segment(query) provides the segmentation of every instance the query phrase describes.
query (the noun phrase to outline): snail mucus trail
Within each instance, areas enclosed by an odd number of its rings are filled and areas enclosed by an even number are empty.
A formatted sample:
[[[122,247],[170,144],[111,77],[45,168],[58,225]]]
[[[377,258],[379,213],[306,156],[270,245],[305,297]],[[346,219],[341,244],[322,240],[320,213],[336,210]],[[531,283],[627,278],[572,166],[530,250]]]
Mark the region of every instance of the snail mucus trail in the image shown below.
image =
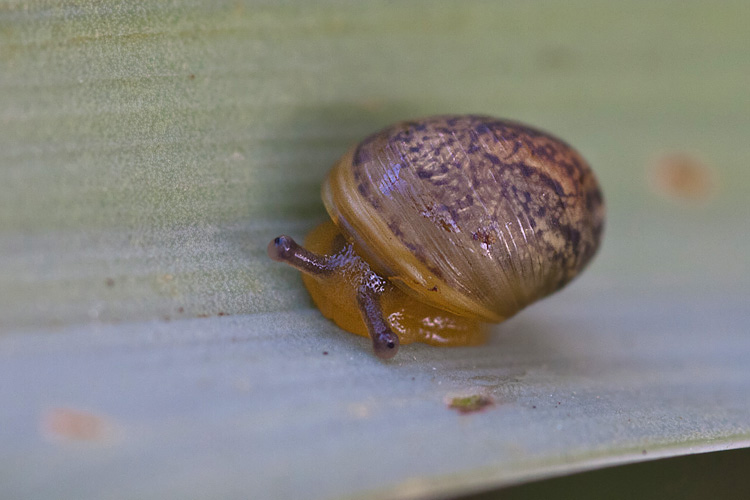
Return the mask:
[[[301,270],[305,285],[322,313],[348,332],[371,337],[375,354],[384,359],[394,357],[401,343],[420,342],[436,345],[473,345],[483,343],[488,324],[501,322],[531,303],[553,293],[577,276],[597,251],[604,226],[604,203],[596,178],[585,160],[571,147],[555,137],[519,123],[484,116],[452,115],[398,123],[370,136],[348,151],[332,168],[322,186],[322,198],[331,219],[310,231],[303,248],[287,235],[279,236],[268,245],[269,257]]]

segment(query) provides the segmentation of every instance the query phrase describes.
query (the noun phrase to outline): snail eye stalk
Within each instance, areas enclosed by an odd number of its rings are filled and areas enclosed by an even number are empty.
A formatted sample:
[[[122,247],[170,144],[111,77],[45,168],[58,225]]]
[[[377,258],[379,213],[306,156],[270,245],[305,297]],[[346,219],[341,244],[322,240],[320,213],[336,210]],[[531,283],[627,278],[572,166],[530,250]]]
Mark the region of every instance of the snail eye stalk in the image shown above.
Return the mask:
[[[381,359],[389,359],[396,355],[399,347],[399,336],[393,332],[385,320],[379,303],[380,293],[367,284],[362,284],[358,290],[357,297],[358,304],[369,333],[372,340],[374,353]]]
[[[270,242],[267,248],[267,254],[272,260],[285,263],[304,273],[314,276],[324,276],[329,274],[336,268],[332,265],[331,260],[328,256],[315,254],[296,243],[294,239],[285,235],[280,235]]]

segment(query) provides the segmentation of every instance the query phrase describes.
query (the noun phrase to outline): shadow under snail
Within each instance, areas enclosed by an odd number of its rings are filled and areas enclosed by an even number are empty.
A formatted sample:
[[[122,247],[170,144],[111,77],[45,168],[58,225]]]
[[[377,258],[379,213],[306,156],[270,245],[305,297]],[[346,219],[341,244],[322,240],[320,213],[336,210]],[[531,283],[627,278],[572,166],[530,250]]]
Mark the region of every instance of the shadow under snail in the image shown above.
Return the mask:
[[[474,345],[484,342],[488,323],[499,323],[533,302],[565,286],[589,263],[600,243],[604,221],[604,202],[594,174],[579,153],[557,138],[522,124],[485,116],[459,115],[434,117],[398,123],[368,137],[348,151],[333,167],[322,186],[322,198],[331,220],[314,228],[301,247],[290,236],[278,236],[268,246],[268,256],[302,271],[304,283],[321,312],[346,331],[372,338],[375,355],[385,359],[395,356],[400,343],[421,342],[436,345]]]

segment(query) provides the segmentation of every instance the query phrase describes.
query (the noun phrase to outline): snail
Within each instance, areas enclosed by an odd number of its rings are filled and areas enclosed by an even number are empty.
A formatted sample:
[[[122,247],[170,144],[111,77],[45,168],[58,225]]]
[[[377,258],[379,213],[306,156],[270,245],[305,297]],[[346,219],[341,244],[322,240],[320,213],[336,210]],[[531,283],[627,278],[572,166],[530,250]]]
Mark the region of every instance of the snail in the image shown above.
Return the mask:
[[[322,200],[331,219],[314,228],[306,238],[304,248],[284,234],[268,244],[268,256],[302,271],[305,285],[319,310],[343,329],[372,339],[375,354],[382,359],[394,357],[401,343],[422,342],[434,345],[476,345],[485,341],[488,324],[502,322],[526,306],[558,290],[579,274],[596,253],[602,234],[605,213],[602,195],[593,172],[578,152],[551,135],[519,123],[485,116],[451,115],[401,122],[373,134],[349,150],[332,168],[322,186]]]

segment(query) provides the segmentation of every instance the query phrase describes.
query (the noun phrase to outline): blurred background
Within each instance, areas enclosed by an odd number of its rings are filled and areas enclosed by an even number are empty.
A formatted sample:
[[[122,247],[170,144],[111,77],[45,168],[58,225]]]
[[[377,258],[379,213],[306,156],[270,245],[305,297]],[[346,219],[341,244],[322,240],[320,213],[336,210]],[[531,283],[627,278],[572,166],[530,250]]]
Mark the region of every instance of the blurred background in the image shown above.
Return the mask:
[[[750,11],[745,1],[630,1],[389,2],[287,1],[53,2],[0,3],[0,480],[17,497],[203,497],[313,498],[450,496],[618,463],[749,445],[750,441],[749,221],[750,83]],[[591,267],[572,286],[497,327],[487,347],[453,349],[408,346],[388,365],[372,357],[366,340],[345,334],[318,314],[294,270],[267,261],[265,244],[281,232],[299,237],[326,217],[318,189],[330,165],[354,142],[394,121],[440,113],[481,113],[519,120],[549,131],[575,146],[591,163],[604,190],[609,212],[604,244]],[[479,413],[461,414],[450,407],[454,398],[479,395],[493,403]]]

